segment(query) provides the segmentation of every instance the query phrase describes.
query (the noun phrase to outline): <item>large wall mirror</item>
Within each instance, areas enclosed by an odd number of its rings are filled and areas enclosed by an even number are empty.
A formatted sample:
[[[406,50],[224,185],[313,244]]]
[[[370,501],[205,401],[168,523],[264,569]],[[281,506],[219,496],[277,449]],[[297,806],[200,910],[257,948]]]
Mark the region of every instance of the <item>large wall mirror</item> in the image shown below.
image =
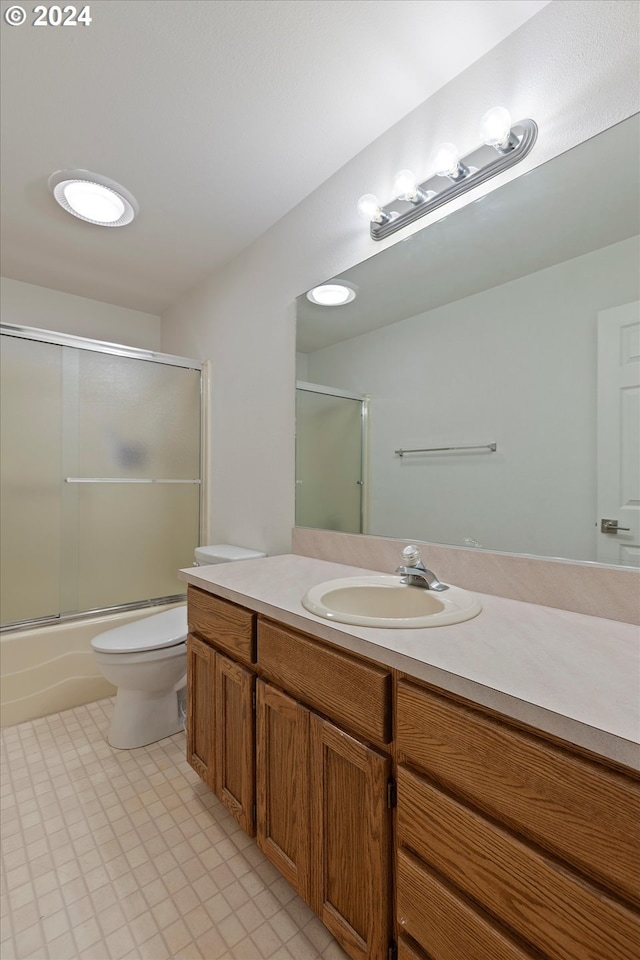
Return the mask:
[[[303,293],[297,300],[297,391],[321,397],[315,415],[296,418],[296,442],[299,449],[313,428],[318,444],[331,437],[326,453],[317,447],[315,484],[326,501],[317,506],[312,524],[297,514],[297,524],[540,556],[640,566],[640,196],[639,119],[637,114],[340,274],[358,290],[354,301],[334,308],[312,304]],[[341,454],[339,431],[345,417],[329,418],[326,397],[368,398],[366,430],[349,433]],[[347,471],[343,493],[335,480],[341,463],[363,435],[361,475]],[[355,483],[365,495],[349,519],[338,501],[352,496]],[[297,505],[302,486],[312,479],[296,475]]]

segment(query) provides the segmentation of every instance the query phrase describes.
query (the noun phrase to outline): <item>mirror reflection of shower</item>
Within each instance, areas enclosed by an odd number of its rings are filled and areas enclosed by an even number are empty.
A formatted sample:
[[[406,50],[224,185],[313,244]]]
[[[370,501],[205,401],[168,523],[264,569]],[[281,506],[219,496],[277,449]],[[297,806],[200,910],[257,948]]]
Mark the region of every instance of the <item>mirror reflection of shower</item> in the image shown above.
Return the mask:
[[[369,398],[316,384],[298,381],[296,385],[296,476],[295,519],[296,526],[319,528],[351,533],[367,533],[366,443],[369,411]]]

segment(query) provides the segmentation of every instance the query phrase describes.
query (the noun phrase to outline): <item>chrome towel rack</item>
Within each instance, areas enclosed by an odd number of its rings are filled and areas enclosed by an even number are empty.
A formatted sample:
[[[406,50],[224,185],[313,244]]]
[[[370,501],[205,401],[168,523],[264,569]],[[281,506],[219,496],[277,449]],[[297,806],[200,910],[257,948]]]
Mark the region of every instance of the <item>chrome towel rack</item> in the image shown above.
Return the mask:
[[[488,444],[475,445],[455,446],[438,447],[430,448],[398,449],[394,451],[397,456],[402,457],[406,454],[440,452],[467,450],[479,450],[484,449],[494,453],[497,449],[497,443],[493,442]]]
[[[64,482],[69,484],[90,483],[118,483],[171,484],[201,484],[201,479],[166,479],[144,478],[122,478],[118,477],[106,478],[72,477],[66,477]]]

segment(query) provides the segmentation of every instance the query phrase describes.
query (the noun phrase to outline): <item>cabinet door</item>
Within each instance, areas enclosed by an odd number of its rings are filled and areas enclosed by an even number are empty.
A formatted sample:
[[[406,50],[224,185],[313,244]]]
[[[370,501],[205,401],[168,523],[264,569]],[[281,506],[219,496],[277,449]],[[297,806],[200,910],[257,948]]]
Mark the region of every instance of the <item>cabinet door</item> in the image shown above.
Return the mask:
[[[215,655],[215,693],[216,699],[215,722],[215,750],[216,756],[215,789],[216,794],[250,836],[255,836],[254,800],[255,794],[253,702],[254,690],[254,674],[220,654]]]
[[[187,760],[198,774],[211,788],[215,790],[214,761],[215,746],[214,739],[214,697],[215,653],[213,649],[190,634],[187,640],[187,713],[186,718]]]
[[[304,899],[310,902],[309,764],[309,711],[290,697],[259,679],[256,686],[257,701],[256,731],[257,753],[257,842],[265,854]]]
[[[312,714],[310,718],[311,824],[312,906],[324,923],[354,960],[387,960],[390,935],[390,811],[387,805],[387,786],[390,774],[390,760],[346,734],[328,722]]]

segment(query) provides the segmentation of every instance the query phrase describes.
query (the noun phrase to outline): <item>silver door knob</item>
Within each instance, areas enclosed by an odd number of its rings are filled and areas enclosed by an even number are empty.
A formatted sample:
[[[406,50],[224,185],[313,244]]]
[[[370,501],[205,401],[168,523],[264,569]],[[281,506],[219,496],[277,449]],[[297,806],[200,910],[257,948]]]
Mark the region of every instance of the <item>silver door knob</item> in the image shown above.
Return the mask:
[[[618,526],[618,521],[613,519],[602,519],[600,528],[602,533],[612,533],[614,534],[620,531],[630,531],[630,528],[626,528]]]

